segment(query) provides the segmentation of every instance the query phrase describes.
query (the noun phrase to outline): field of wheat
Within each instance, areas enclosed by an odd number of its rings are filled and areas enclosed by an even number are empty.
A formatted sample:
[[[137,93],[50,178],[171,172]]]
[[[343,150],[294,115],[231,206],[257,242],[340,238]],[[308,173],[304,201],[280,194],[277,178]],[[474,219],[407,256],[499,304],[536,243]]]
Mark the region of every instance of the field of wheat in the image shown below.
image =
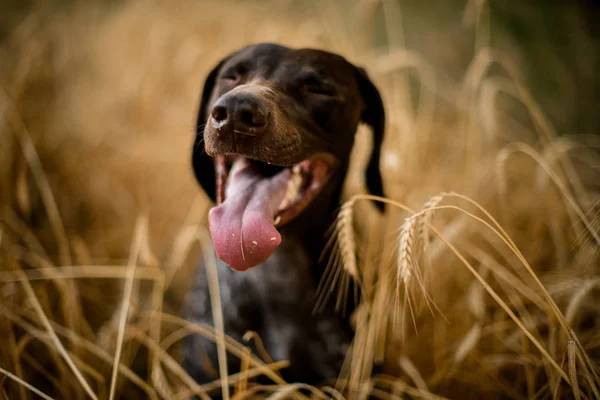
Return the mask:
[[[588,36],[581,11],[564,6],[549,28],[568,29],[570,42],[546,36],[528,42],[510,34],[507,19],[519,20],[521,31],[532,32],[539,7],[481,0],[420,2],[389,0],[329,1],[134,1],[35,3],[31,8],[7,1],[0,31],[0,370],[0,399],[163,399],[206,398],[206,389],[228,385],[231,398],[439,399],[546,398],[600,399],[600,192],[598,123],[593,110],[594,72],[600,53],[598,42]],[[388,122],[381,167],[384,176],[386,212],[381,218],[367,199],[361,172],[370,151],[370,129],[360,126],[342,207],[334,229],[334,248],[320,297],[344,297],[357,284],[364,295],[352,318],[357,334],[337,383],[318,388],[284,382],[276,372],[287,364],[249,353],[248,344],[227,339],[219,343],[242,360],[242,372],[201,387],[179,365],[178,343],[189,334],[220,338],[211,326],[191,325],[177,315],[199,257],[213,257],[206,245],[206,212],[211,205],[194,180],[190,163],[196,111],[204,76],[220,58],[245,44],[262,41],[329,49],[366,68],[383,94]],[[267,376],[273,384],[254,384],[257,375]]]

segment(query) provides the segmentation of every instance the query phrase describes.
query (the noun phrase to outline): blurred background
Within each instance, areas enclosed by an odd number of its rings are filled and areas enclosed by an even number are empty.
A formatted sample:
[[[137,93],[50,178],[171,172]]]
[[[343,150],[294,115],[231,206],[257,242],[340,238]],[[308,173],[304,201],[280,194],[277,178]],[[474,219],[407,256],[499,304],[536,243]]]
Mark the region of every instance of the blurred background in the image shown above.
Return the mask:
[[[366,69],[382,92],[388,120],[382,164],[387,198],[396,202],[381,219],[366,202],[354,198],[354,233],[365,298],[353,316],[358,334],[338,383],[329,388],[313,388],[312,398],[600,398],[600,271],[598,265],[599,228],[600,70],[600,4],[596,1],[435,0],[221,1],[204,0],[148,1],[3,0],[0,6],[0,310],[0,398],[40,398],[40,391],[53,398],[112,398],[111,383],[116,381],[116,398],[186,398],[204,391],[179,368],[177,343],[187,334],[211,334],[176,317],[200,252],[199,239],[210,204],[194,180],[190,163],[200,91],[206,74],[224,56],[246,44],[263,41],[331,50]],[[298,388],[280,381],[253,389],[252,381],[264,359],[248,363],[249,377],[231,379],[238,397],[299,396]],[[369,129],[360,127],[345,199],[364,192],[361,171],[370,147]]]

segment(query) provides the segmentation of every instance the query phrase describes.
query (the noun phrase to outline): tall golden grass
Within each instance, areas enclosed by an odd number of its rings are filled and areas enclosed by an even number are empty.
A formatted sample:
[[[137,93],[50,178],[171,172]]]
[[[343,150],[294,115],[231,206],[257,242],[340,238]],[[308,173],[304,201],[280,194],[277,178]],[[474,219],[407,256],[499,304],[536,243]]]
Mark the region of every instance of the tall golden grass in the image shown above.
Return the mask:
[[[450,7],[443,26],[452,32],[433,31],[428,6],[393,1],[247,2],[178,0],[66,6],[29,11],[2,42],[0,58],[0,261],[0,398],[118,398],[185,399],[222,386],[231,398],[510,398],[557,398],[600,399],[600,294],[597,153],[600,142],[595,136],[559,135],[525,81],[517,53],[495,48],[492,38],[502,37],[487,1],[470,1]],[[213,327],[189,323],[176,316],[198,258],[204,255],[213,287],[216,278],[204,228],[208,201],[195,184],[189,164],[197,103],[205,73],[224,55],[248,42],[269,41],[330,49],[367,68],[382,91],[389,120],[382,163],[387,198],[375,198],[363,192],[362,170],[369,152],[369,131],[361,126],[345,193],[347,199],[332,230],[330,261],[315,304],[336,295],[341,313],[348,293],[357,284],[362,292],[361,302],[352,317],[357,335],[338,380],[320,388],[284,382],[277,372],[288,362],[273,362],[265,352],[251,354],[247,343],[237,343]],[[242,360],[243,371],[207,385],[196,384],[179,365],[177,343],[191,334],[205,335]],[[379,218],[369,200],[386,202],[386,214]],[[211,290],[215,315],[219,315],[218,291]],[[273,384],[255,385],[257,375],[267,376]],[[261,349],[260,338],[250,332],[246,337]]]

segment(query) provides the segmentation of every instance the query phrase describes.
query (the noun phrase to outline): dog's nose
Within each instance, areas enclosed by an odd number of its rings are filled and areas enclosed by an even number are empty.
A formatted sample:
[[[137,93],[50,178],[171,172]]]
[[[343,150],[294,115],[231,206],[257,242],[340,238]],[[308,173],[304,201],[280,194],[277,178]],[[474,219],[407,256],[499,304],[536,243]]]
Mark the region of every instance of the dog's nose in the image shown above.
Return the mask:
[[[219,124],[222,124],[226,122],[228,116],[227,109],[225,106],[219,105],[215,105],[213,109],[211,114],[213,119]]]
[[[211,112],[212,122],[215,127],[220,130],[230,128],[237,134],[249,136],[256,136],[263,133],[267,124],[270,113],[268,108],[260,98],[250,93],[239,93],[230,93],[223,96],[215,103]]]

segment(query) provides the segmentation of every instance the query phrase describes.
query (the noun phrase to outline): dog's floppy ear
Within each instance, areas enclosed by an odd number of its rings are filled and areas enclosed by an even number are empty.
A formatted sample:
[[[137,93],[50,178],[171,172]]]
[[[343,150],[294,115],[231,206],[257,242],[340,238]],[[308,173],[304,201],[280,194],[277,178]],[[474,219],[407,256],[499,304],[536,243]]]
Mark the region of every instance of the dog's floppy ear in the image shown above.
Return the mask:
[[[197,180],[205,192],[206,192],[213,202],[216,201],[216,177],[214,164],[212,158],[206,154],[204,143],[204,129],[208,119],[208,111],[209,103],[211,99],[217,76],[222,66],[228,58],[226,58],[218,63],[211,71],[205,80],[198,112],[196,127],[196,136],[193,149],[192,162],[195,175]]]
[[[356,66],[356,74],[360,93],[366,106],[361,115],[361,121],[371,126],[373,133],[373,148],[370,160],[366,170],[366,185],[371,194],[378,196],[384,196],[382,178],[379,163],[380,165],[381,148],[384,136],[385,126],[385,112],[382,99],[378,90],[369,78],[365,70]],[[380,202],[374,202],[379,210],[383,211],[385,205]]]

